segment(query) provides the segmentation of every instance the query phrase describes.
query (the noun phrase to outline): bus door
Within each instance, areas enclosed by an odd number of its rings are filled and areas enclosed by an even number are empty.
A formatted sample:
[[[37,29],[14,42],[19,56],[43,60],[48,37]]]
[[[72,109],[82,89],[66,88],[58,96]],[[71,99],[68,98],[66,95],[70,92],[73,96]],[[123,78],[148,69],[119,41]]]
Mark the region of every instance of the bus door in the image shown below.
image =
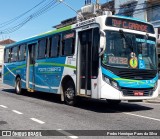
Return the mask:
[[[26,86],[29,92],[30,90],[31,92],[34,91],[35,87],[35,65],[36,55],[36,51],[37,43],[35,42],[33,43],[28,44],[28,48],[27,51],[28,49],[27,58],[27,69],[26,73],[27,71],[26,76]]]
[[[99,56],[98,57],[99,49],[99,30],[98,28],[94,28],[92,29],[91,29],[79,32],[79,38],[80,44],[78,52],[78,69],[79,77],[78,81],[79,87],[79,94],[82,95],[93,97],[95,95],[92,93],[97,93],[98,89],[97,85],[98,80],[98,76]]]

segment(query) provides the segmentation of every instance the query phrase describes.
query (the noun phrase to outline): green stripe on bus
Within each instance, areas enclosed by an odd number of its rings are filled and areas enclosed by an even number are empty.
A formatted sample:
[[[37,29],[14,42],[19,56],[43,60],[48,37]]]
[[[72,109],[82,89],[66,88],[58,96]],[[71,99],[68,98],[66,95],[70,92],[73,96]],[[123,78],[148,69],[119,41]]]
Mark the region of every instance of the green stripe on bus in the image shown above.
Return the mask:
[[[45,35],[50,35],[56,33],[63,32],[64,31],[71,30],[73,28],[71,26],[67,26],[56,30],[44,33],[38,35],[35,37],[39,37]]]
[[[40,62],[42,63],[38,63],[36,64],[40,65],[44,66],[42,65],[47,66],[45,65],[52,66],[56,66],[65,67],[73,69],[76,69],[76,66],[69,65],[65,64],[55,63],[48,63]],[[12,71],[12,72],[18,69],[24,68],[26,65],[26,64],[19,66],[9,71],[4,74],[4,76],[10,73],[10,71]],[[29,65],[32,66],[34,65]]]
[[[27,65],[25,64],[20,66],[19,66],[15,68],[14,68],[11,70],[5,73],[4,72],[4,76],[10,73],[10,71],[12,71],[23,68]]]
[[[76,69],[76,66],[74,66],[66,64],[53,63],[44,63],[42,62],[37,64],[44,65],[48,65],[57,66],[66,67],[74,69]]]

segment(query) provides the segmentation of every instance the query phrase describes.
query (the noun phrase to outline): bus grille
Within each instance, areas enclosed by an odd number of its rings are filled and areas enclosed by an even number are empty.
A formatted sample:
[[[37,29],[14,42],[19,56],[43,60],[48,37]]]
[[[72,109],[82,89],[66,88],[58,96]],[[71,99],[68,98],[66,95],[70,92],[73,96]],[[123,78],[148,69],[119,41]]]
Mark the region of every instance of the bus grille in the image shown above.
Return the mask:
[[[141,91],[145,94],[142,96],[152,96],[153,92],[153,89],[135,89],[127,88],[123,88],[122,91],[124,96],[134,96],[134,91]]]
[[[121,77],[122,78],[128,79],[143,80],[148,80],[153,79],[156,75],[157,74],[153,72],[155,71],[143,71],[137,70],[139,71],[130,71],[132,72],[128,71],[122,71],[117,74],[117,76]]]
[[[129,79],[138,80],[150,80],[156,77],[157,71],[158,70],[150,70],[134,69],[118,68],[106,66],[108,67],[105,67],[116,75],[120,77],[121,78]]]

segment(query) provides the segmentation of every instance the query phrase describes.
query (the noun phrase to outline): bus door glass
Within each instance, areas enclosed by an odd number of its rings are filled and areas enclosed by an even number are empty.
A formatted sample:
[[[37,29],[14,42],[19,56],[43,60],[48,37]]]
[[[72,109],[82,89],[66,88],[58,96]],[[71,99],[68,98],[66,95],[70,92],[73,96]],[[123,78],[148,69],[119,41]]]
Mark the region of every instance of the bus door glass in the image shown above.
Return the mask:
[[[25,78],[27,78],[26,81],[27,82],[26,85],[27,88],[32,89],[34,90],[35,86],[35,67],[36,53],[36,49],[37,43],[30,43],[32,44],[28,44],[28,48],[27,59],[27,72],[26,70],[27,74],[26,72],[27,77]]]
[[[90,96],[94,94],[91,93],[97,93],[98,89],[97,84],[99,59],[98,53],[99,47],[99,29],[97,28],[93,28],[95,29],[90,29],[85,31],[79,32],[80,47],[79,48],[79,63],[78,67],[79,75],[79,82],[80,94],[82,95],[86,95]]]

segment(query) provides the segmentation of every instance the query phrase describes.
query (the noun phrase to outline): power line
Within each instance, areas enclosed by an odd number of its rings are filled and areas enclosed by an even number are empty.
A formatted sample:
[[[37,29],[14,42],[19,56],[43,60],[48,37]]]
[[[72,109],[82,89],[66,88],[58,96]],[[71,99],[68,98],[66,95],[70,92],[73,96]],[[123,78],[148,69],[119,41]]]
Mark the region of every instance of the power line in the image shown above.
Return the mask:
[[[55,7],[60,4],[59,2],[58,4],[56,0],[52,1],[54,0],[50,1],[49,3],[45,4],[40,8],[36,11],[24,19],[20,22],[15,25],[16,26],[9,27],[3,30],[0,30],[0,34],[8,34],[14,32],[24,26],[25,24],[41,15]]]
[[[42,0],[41,2],[36,5],[32,8],[18,16],[10,20],[6,21],[2,23],[0,23],[0,28],[2,28],[10,24],[11,24],[19,19],[30,12],[31,11],[38,7],[39,6],[47,0]]]
[[[40,8],[31,14],[21,21],[19,22],[15,25],[11,27],[6,28],[2,30],[0,30],[0,34],[8,34],[16,31],[22,27],[27,23],[32,20],[43,14],[60,4],[60,1],[59,3],[55,0],[51,0],[50,2],[44,3],[46,0],[44,0],[42,1],[32,8],[19,16],[16,17],[10,20],[0,24],[1,26],[4,25],[2,26],[6,26],[10,24],[11,24],[19,19],[28,13],[42,4],[43,4]],[[160,4],[158,3],[155,4],[157,5],[151,6],[149,7],[136,9],[134,12],[134,14],[139,14],[141,12],[144,12],[140,10],[142,10],[154,8],[157,8],[158,5],[156,4]],[[120,14],[123,14],[131,13],[130,11],[128,12],[124,12]],[[138,4],[141,5],[145,3],[143,3]],[[119,8],[117,9],[121,9],[123,8]],[[137,12],[138,10],[139,12]]]

